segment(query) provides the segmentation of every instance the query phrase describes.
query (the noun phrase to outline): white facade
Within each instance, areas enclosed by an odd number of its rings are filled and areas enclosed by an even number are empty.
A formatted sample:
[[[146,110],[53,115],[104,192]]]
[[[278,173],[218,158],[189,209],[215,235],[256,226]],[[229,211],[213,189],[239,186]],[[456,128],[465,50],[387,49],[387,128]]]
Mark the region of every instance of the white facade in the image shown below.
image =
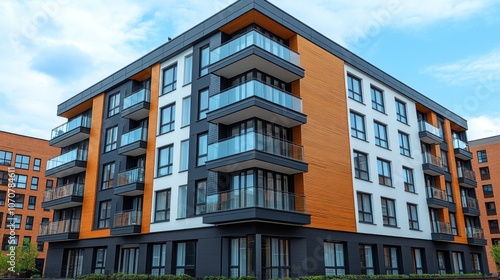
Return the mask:
[[[348,114],[352,111],[364,117],[366,141],[350,136],[351,160],[354,150],[368,154],[369,181],[355,178],[354,160],[352,166],[356,210],[357,231],[361,233],[423,239],[431,240],[431,226],[428,211],[426,192],[422,167],[422,159],[415,102],[396,92],[382,83],[348,65],[345,65],[346,89],[348,104]],[[358,211],[359,207],[356,196],[358,192],[370,194],[372,207],[373,223],[360,222]],[[397,226],[384,226],[383,222],[381,198],[395,199]],[[390,162],[392,186],[379,185],[377,162],[378,157]],[[349,97],[347,81],[348,73],[362,80],[361,81],[363,104]],[[387,126],[388,149],[375,145],[374,120]],[[372,108],[371,86],[380,89],[383,93],[385,113],[379,111]],[[417,204],[419,230],[410,229],[409,218],[406,203]],[[409,134],[411,157],[400,154],[398,131]],[[403,172],[403,166],[413,170],[415,193],[405,191]],[[395,99],[406,103],[408,124],[397,121]],[[350,128],[351,124],[350,116],[348,116]]]

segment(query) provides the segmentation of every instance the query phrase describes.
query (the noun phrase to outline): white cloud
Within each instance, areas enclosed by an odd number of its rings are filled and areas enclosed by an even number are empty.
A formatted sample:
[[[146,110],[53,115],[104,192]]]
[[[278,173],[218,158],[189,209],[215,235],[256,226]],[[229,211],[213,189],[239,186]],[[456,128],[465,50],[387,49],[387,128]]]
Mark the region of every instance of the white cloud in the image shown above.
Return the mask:
[[[467,118],[468,124],[468,130],[467,132],[469,140],[474,140],[482,138],[489,137],[497,135],[500,135],[500,116],[490,116],[482,115],[480,116]]]

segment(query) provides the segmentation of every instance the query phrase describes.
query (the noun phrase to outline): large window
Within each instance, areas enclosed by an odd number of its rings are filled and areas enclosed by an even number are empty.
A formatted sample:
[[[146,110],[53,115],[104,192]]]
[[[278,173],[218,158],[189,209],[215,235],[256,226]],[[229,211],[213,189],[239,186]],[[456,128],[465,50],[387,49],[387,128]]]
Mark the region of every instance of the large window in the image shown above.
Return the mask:
[[[383,91],[379,89],[372,86],[371,89],[372,104],[372,108],[383,113],[385,112],[385,108],[384,101]]]
[[[200,49],[200,77],[205,75],[208,74],[208,69],[210,62],[210,53],[209,46],[205,46]]]
[[[24,206],[24,201],[25,195],[23,194],[15,194],[14,199],[14,208],[22,209]],[[11,201],[10,198],[9,201]]]
[[[471,263],[472,273],[482,273],[481,266],[481,259],[479,254],[475,253],[471,253],[470,256]]]
[[[16,154],[15,163],[15,168],[24,169],[29,169],[30,160],[30,156],[18,154]]]
[[[202,180],[204,181],[198,181],[196,184],[196,200],[195,211],[196,215],[200,215],[206,212],[206,180]]]
[[[66,274],[66,278],[73,278],[73,279],[77,277],[77,275],[81,275],[83,271],[83,269],[84,249],[67,249],[67,253]]]
[[[176,64],[166,68],[163,72],[163,89],[162,94],[165,94],[170,92],[176,89],[177,75],[177,64]]]
[[[290,277],[290,261],[289,240],[285,239],[271,238],[262,238],[262,264],[263,272],[262,274],[264,279],[272,279],[285,278]]]
[[[252,245],[256,241],[252,240],[252,236],[247,237],[233,238],[230,241],[230,268],[229,266],[230,273],[230,277],[239,277],[248,276],[252,273],[254,268],[253,261],[253,250]]]
[[[407,207],[409,223],[409,228],[413,230],[419,230],[419,223],[418,216],[417,205],[415,204],[407,203]]]
[[[448,160],[448,152],[447,152],[443,150],[441,150],[441,157],[443,169],[447,172],[450,172]]]
[[[207,133],[203,133],[203,134],[198,135],[198,139],[197,144],[198,142],[197,153],[197,166],[199,166],[204,165],[207,159],[208,153],[208,135]]]
[[[461,252],[452,252],[452,273],[457,274],[464,274],[463,257],[463,253]]]
[[[112,188],[114,187],[115,167],[115,163],[113,162],[111,163],[105,164],[103,167],[102,181],[101,188],[103,190],[107,189]]]
[[[458,236],[458,231],[457,224],[456,215],[457,214],[449,212],[450,227],[452,235]]]
[[[395,200],[386,198],[381,198],[382,212],[383,221],[383,225],[386,226],[397,227]]]
[[[349,98],[353,99],[361,103],[363,103],[362,91],[361,86],[361,80],[351,75],[347,75],[348,90],[348,94]]]
[[[121,272],[127,274],[135,274],[137,273],[138,263],[139,249],[138,247],[135,247],[131,248],[122,248],[121,253],[121,259],[119,272]]]
[[[360,264],[361,274],[366,275],[374,275],[375,273],[374,258],[374,247],[373,245],[365,244],[360,244],[359,246],[360,260]]]
[[[487,154],[486,150],[479,150],[481,151],[477,151],[477,155],[478,163],[483,163],[488,161],[487,158]]]
[[[19,229],[21,228],[22,216],[23,215],[17,214],[16,214],[13,216],[9,214],[10,215],[6,215],[6,219],[5,228],[10,228],[11,225],[14,225],[14,229]]]
[[[445,254],[443,251],[437,251],[436,253],[437,257],[438,269],[438,273],[442,275],[447,273],[446,267]]]
[[[171,220],[170,219],[171,189],[166,189],[168,190],[157,191],[156,194],[155,214],[154,218],[155,222],[167,221]]]
[[[492,186],[491,184],[487,184],[489,185],[484,185],[482,186],[483,192],[483,194],[485,198],[489,198],[494,197]]]
[[[369,194],[357,192],[358,212],[358,218],[359,222],[369,223],[373,223],[373,212],[372,210],[371,195]]]
[[[118,130],[118,126],[116,126],[106,129],[105,142],[105,152],[108,152],[116,149],[117,148]]]
[[[182,102],[182,114],[181,125],[182,127],[186,126],[190,124],[191,105],[191,96],[184,98]]]
[[[396,110],[396,114],[397,120],[403,123],[408,124],[407,115],[406,103],[403,102],[399,100],[395,100]]]
[[[99,205],[98,225],[98,228],[108,228],[110,227],[111,207],[112,204],[110,200],[106,201],[102,201]]]
[[[199,104],[198,117],[199,120],[207,118],[206,117],[206,115],[209,109],[209,91],[208,89],[204,89],[199,92],[199,101],[198,99]]]
[[[114,94],[109,97],[108,110],[108,117],[114,116],[115,115],[119,113],[120,107],[120,97],[119,93],[115,93],[117,94]]]
[[[175,128],[175,104],[171,104],[167,106],[162,108],[161,107],[160,128],[160,134],[166,133],[174,130]]]
[[[0,150],[0,165],[9,166],[11,165],[12,157],[12,152],[8,152],[3,150]]]
[[[105,274],[105,268],[106,260],[107,248],[95,248],[94,253],[95,258],[94,262],[93,273],[100,274]]]
[[[196,261],[196,241],[190,241],[188,242],[179,242],[175,244],[176,253],[175,254],[175,261],[174,272],[176,275],[180,275],[185,274],[195,277],[196,273],[196,269],[195,265]]]
[[[498,220],[489,220],[488,223],[490,234],[494,234],[499,233],[499,225]]]
[[[159,156],[158,163],[157,172],[157,176],[171,175],[172,174],[173,166],[173,145],[171,145],[164,147],[160,148],[158,152]]]
[[[193,56],[194,55],[190,54],[184,58],[184,85],[190,84],[192,82],[192,78],[193,60]]]
[[[404,187],[405,191],[415,193],[415,188],[414,181],[413,170],[407,167],[403,167],[402,169],[403,171]]]
[[[384,148],[388,148],[389,147],[388,143],[387,130],[387,126],[381,123],[375,121],[374,123],[375,143],[376,145]]]
[[[189,164],[189,140],[185,140],[181,142],[180,161],[179,171],[184,171],[188,170]]]
[[[325,271],[325,275],[345,275],[346,273],[345,259],[344,244],[337,242],[324,242],[324,249]]]
[[[410,144],[409,139],[409,135],[400,131],[398,133],[399,140],[400,154],[410,157],[411,155]]]
[[[379,158],[377,160],[378,176],[380,185],[388,186],[392,186],[392,174],[390,164],[390,162]]]
[[[162,243],[163,244],[153,244],[151,254],[152,252],[151,261],[151,275],[162,275],[166,274],[165,268],[166,260],[166,244]]]
[[[384,257],[386,274],[390,274],[397,275],[399,274],[398,259],[398,257],[399,251],[397,247],[384,246]]]
[[[423,265],[424,261],[424,250],[420,248],[411,248],[412,257],[413,267],[413,274],[422,274],[424,273],[424,269]]]
[[[30,189],[32,190],[36,190],[38,189],[39,179],[38,177],[32,177],[31,180]]]
[[[27,184],[28,176],[19,174],[15,174],[14,179],[14,184],[16,188],[22,189],[26,189]]]
[[[354,112],[350,112],[351,133],[351,137],[352,136],[359,139],[366,140],[365,125],[364,120],[364,116],[361,115]]]
[[[34,163],[33,170],[36,171],[40,171],[41,165],[41,160],[40,158],[36,158],[34,159]]]
[[[481,180],[490,180],[490,174],[489,167],[483,167],[479,168],[479,169]]]
[[[367,154],[361,152],[355,151],[353,153],[353,158],[355,170],[355,178],[366,180],[369,180],[368,163],[368,158]]]

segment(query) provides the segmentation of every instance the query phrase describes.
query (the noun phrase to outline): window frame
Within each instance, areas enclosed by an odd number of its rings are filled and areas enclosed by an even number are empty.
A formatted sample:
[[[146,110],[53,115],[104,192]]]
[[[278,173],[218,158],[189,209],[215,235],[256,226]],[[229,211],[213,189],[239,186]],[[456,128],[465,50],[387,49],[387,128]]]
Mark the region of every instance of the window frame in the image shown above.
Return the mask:
[[[374,223],[373,214],[373,212],[372,195],[367,193],[361,192],[357,192],[358,212],[358,222],[372,224]],[[365,209],[366,207],[367,205],[370,209]],[[366,205],[364,204],[369,203]]]
[[[205,165],[208,158],[208,132],[205,132],[197,135],[197,167],[203,166]]]
[[[35,210],[36,208],[36,203],[37,197],[35,196],[29,196],[28,199],[28,204],[27,209],[30,210]]]
[[[101,190],[105,190],[109,189],[114,188],[114,184],[116,172],[116,167],[115,162],[110,162],[103,165],[101,183]]]
[[[398,131],[398,138],[399,142],[400,154],[409,157],[411,157],[411,152],[410,139],[409,134],[406,133],[401,131]]]
[[[33,171],[40,171],[42,163],[42,160],[39,158],[34,158]]]
[[[27,186],[28,176],[23,174],[15,174],[14,177],[14,182],[15,188],[24,189],[26,189]],[[24,178],[22,182],[18,179],[23,178]],[[19,184],[21,183],[21,188],[19,185]],[[23,186],[25,187],[22,187]]]
[[[110,228],[111,226],[111,213],[112,201],[110,200],[104,200],[99,203],[99,211],[98,215],[97,228],[99,229]]]
[[[169,93],[175,90],[176,90],[177,80],[177,63],[175,63],[163,69],[162,74],[162,89],[161,96]]]
[[[92,273],[101,274],[105,274],[106,270],[105,264],[106,265],[107,252],[107,248],[105,247],[96,247],[98,248],[94,248],[94,258],[92,270]]]
[[[209,90],[210,89],[206,88],[201,90],[198,92],[198,120],[201,120],[206,119],[207,116],[206,115],[209,110]]]
[[[393,199],[385,197],[381,197],[381,204],[382,212],[381,210],[383,221],[383,226],[390,227],[396,227],[398,226],[397,219],[396,207],[396,203],[395,199]]]
[[[156,171],[157,173],[157,177],[167,176],[172,174],[173,172],[174,148],[174,146],[175,145],[171,144],[158,148],[158,158]],[[166,157],[166,163],[162,165],[162,162],[164,157]],[[166,170],[166,173],[163,172],[163,170]],[[165,153],[163,152],[166,151]]]
[[[363,104],[363,100],[362,83],[362,79],[355,76],[349,73],[347,75],[348,93],[348,97],[351,99]],[[357,81],[358,86],[356,90],[354,81]]]
[[[30,155],[16,154],[14,166],[16,168],[25,170],[29,170],[29,167],[31,159]],[[18,159],[19,156],[19,161]],[[26,161],[27,158],[27,163]]]
[[[484,163],[488,162],[487,155],[487,151],[485,150],[478,150],[477,153],[477,157],[478,163]]]
[[[161,136],[161,134],[165,134],[167,133],[175,130],[175,120],[176,108],[175,103],[172,103],[162,107],[160,110],[160,119],[159,130]],[[169,112],[168,116],[163,113],[169,110]]]
[[[206,193],[207,189],[207,180],[198,180],[200,181],[196,181],[195,188],[195,215],[197,216],[206,213],[207,199]]]
[[[372,103],[372,109],[385,114],[385,108],[384,95],[384,91],[379,88],[375,87],[376,86],[371,85],[370,89],[371,93]]]
[[[379,185],[381,185],[391,187],[393,186],[392,181],[392,175],[391,162],[387,160],[381,158],[377,158],[377,165],[378,177]]]
[[[355,150],[353,152],[353,158],[355,174],[355,178],[367,181],[369,181],[369,171],[368,158],[368,154]],[[361,162],[360,161],[360,157],[364,157],[365,161],[366,169],[362,168]],[[366,174],[366,178],[362,178],[364,174]]]
[[[193,67],[193,53],[190,53],[184,57],[184,74],[183,81],[184,85],[187,85],[192,83],[192,79],[193,77],[192,73]]]
[[[168,189],[160,190],[155,192],[155,207],[154,218],[154,222],[166,222],[170,221],[171,205],[171,190],[169,187]],[[160,205],[161,200],[160,202],[159,198],[164,195],[165,195],[165,203],[164,205]],[[160,217],[158,216],[162,214],[165,216],[163,218],[159,218]]]
[[[389,149],[388,137],[387,130],[387,125],[384,124],[380,122],[374,120],[374,131],[375,141],[375,145],[386,149]]]
[[[118,126],[114,126],[106,129],[105,134],[105,138],[104,153],[110,152],[117,149],[118,143]]]
[[[347,275],[346,256],[346,249],[345,243],[341,242],[329,241],[323,241],[324,250],[325,270],[325,276],[338,275]],[[328,253],[329,249],[333,249],[332,251]],[[341,250],[338,249],[341,248]]]
[[[155,275],[157,276],[166,274],[166,243],[153,243],[155,244],[151,244],[151,275]],[[154,254],[159,253],[156,255]]]
[[[412,193],[416,193],[414,180],[414,176],[413,169],[412,169],[408,167],[404,166],[402,167],[403,173],[403,177],[404,187],[405,191]]]
[[[485,184],[487,185],[482,185],[483,194],[484,198],[489,198],[494,197],[494,193],[493,191],[492,184]],[[487,192],[486,192],[486,189],[492,190]]]
[[[5,166],[11,166],[12,164],[12,157],[13,153],[8,151],[2,150],[0,150],[0,165]],[[11,156],[8,156],[9,155]]]
[[[179,168],[179,172],[187,171],[189,168],[189,139],[187,139],[180,142],[180,151]]]
[[[182,103],[182,109],[181,124],[181,128],[184,127],[189,126],[189,125],[191,122],[191,96],[186,96],[188,97],[183,98]]]
[[[395,275],[399,274],[399,270],[400,252],[399,247],[393,246],[383,246],[384,259],[385,269],[386,274],[391,275]],[[396,264],[396,267],[394,267],[394,264]],[[396,256],[394,256],[394,251]]]
[[[366,141],[366,133],[365,116],[354,111],[350,111],[350,128],[351,136],[358,139]],[[357,127],[360,125],[362,127]]]
[[[39,177],[33,176],[31,178],[30,186],[30,190],[38,190],[39,180],[40,182]]]
[[[32,230],[33,228],[34,220],[34,216],[27,216],[26,219],[25,226],[25,230]]]
[[[418,205],[416,204],[411,203],[407,203],[407,207],[409,224],[409,229],[412,230],[420,230],[419,224],[418,211]]]
[[[210,63],[210,50],[209,45],[206,45],[200,48],[199,74],[199,77],[202,77],[208,74],[209,73],[208,70]]]
[[[396,111],[396,117],[397,121],[402,122],[400,123],[408,124],[408,118],[407,107],[407,103],[398,99],[395,99]]]
[[[108,118],[117,115],[120,111],[120,92],[119,92],[109,95],[108,102],[107,114]]]

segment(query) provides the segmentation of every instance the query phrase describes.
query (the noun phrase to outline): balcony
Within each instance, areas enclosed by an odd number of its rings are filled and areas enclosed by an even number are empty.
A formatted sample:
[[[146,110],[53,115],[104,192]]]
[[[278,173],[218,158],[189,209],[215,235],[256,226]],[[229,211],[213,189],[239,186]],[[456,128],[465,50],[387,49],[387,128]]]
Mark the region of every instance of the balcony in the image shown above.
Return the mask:
[[[304,71],[300,66],[300,56],[286,46],[274,41],[255,30],[252,30],[234,39],[211,51],[210,56],[211,65],[209,71],[215,74],[226,78],[230,78],[253,69],[258,69],[288,83],[304,77]]]
[[[75,149],[61,155],[47,161],[45,176],[50,177],[56,177],[60,178],[85,171],[86,168],[88,151],[84,149]]]
[[[441,158],[433,155],[429,153],[424,153],[422,154],[423,160],[423,165],[422,165],[424,173],[433,176],[445,175],[445,171],[443,167],[442,160]]]
[[[304,161],[303,146],[259,133],[250,132],[245,134],[237,136],[208,145],[208,160],[205,165],[207,169],[214,171],[227,173],[255,167],[287,174],[293,174],[307,172],[309,166]]]
[[[442,142],[443,138],[442,131],[438,128],[430,124],[425,121],[420,121],[419,124],[419,136],[421,141],[426,143],[429,144],[437,144]]]
[[[454,241],[454,236],[451,227],[450,223],[438,221],[432,221],[432,231],[431,236],[432,234],[432,240],[437,241]]]
[[[135,196],[143,194],[144,190],[144,168],[134,168],[118,174],[117,186],[113,190],[114,195],[128,196]]]
[[[467,143],[459,139],[454,139],[453,142],[454,152],[456,157],[463,160],[471,160],[473,157],[472,152],[470,152],[469,147]]]
[[[478,185],[477,184],[475,176],[475,172],[464,167],[458,167],[457,169],[458,179],[459,185],[466,188],[474,188]]]
[[[149,116],[150,102],[150,90],[144,88],[135,92],[131,95],[124,98],[123,103],[123,109],[121,112],[121,117],[134,120],[138,120],[143,119]]]
[[[122,135],[119,150],[118,148],[118,153],[122,155],[131,156],[137,156],[142,155],[146,153],[148,132],[147,128],[139,127]]]
[[[141,234],[142,211],[125,211],[120,213],[115,214],[114,219],[114,225],[110,230],[111,235],[120,235]]]
[[[305,201],[305,196],[297,194],[284,192],[254,187],[223,192],[207,196],[207,212],[203,217],[203,223],[209,224],[242,223],[252,221],[257,221],[282,224],[303,225],[310,224],[310,215],[306,213]]]
[[[267,120],[282,126],[291,127],[306,123],[306,115],[302,113],[302,100],[282,90],[256,80],[252,80],[229,89],[210,97],[209,102],[209,112],[207,115],[207,120],[214,123],[220,123],[226,125],[239,122],[249,118],[257,116],[262,119]]]
[[[67,220],[55,221],[40,225],[37,241],[49,242],[58,241],[77,240],[79,237],[80,223],[80,219],[69,219]]]
[[[50,146],[61,147],[65,147],[70,145],[84,140],[90,138],[91,116],[85,116],[81,115],[66,123],[57,127],[52,130],[51,137],[49,144]]]
[[[464,215],[475,216],[479,216],[480,214],[480,212],[478,204],[478,200],[475,198],[470,197],[466,196],[462,196],[461,198],[462,202],[462,207]]]
[[[50,189],[45,190],[42,204],[42,208],[49,209],[56,209],[54,210],[69,208],[79,206],[83,204],[83,198],[84,184],[76,184],[72,183],[74,184],[69,184]]]
[[[487,242],[485,238],[483,229],[481,228],[467,227],[466,230],[467,238],[469,246],[470,245],[474,245],[483,246],[487,245]]]
[[[455,212],[456,210],[456,206],[454,202],[453,201],[449,201],[447,191],[434,187],[427,187],[427,203],[429,207],[442,209],[443,208],[448,208],[450,211]]]

